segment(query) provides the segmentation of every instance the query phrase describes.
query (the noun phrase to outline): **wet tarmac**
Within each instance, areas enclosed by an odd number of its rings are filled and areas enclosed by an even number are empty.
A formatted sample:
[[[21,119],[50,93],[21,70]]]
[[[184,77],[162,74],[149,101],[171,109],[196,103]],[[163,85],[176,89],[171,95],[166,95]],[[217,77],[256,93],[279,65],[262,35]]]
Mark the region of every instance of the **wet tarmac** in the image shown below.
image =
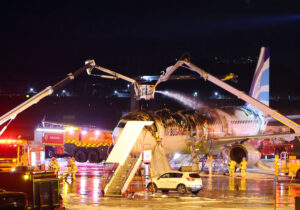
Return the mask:
[[[181,195],[174,191],[165,194],[160,192],[154,194],[142,192],[128,195],[124,197],[104,197],[102,191],[102,181],[101,176],[103,172],[103,165],[84,163],[86,164],[78,164],[78,172],[74,181],[70,179],[66,182],[61,183],[61,193],[64,199],[64,203],[67,209],[142,209],[146,208],[153,209],[188,209],[186,208],[197,209],[201,208],[210,209],[275,209],[275,204],[277,209],[295,209],[295,197],[300,195],[300,183],[280,182],[276,184],[276,194],[274,188],[274,181],[272,173],[268,173],[258,172],[254,170],[248,170],[246,179],[240,178],[238,172],[234,178],[222,175],[202,175],[204,189],[196,195],[190,194]]]

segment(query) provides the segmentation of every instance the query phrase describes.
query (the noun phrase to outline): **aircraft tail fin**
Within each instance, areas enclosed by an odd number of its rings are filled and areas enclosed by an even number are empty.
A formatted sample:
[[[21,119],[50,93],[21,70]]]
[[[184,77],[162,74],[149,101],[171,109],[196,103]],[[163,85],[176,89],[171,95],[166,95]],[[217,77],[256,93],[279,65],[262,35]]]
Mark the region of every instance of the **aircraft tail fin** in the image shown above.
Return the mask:
[[[260,53],[259,57],[254,76],[249,94],[252,97],[258,100],[268,106],[269,106],[269,82],[270,62],[270,54],[269,47],[262,47]]]

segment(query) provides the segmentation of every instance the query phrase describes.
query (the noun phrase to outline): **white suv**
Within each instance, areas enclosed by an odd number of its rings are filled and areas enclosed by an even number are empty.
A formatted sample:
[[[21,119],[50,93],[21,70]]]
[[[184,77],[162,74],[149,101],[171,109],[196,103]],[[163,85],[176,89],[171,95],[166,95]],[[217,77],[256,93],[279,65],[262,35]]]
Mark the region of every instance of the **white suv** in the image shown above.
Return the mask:
[[[181,194],[183,194],[189,191],[190,191],[195,194],[196,194],[202,189],[203,185],[202,186],[202,181],[198,173],[192,172],[187,172],[171,171],[160,175],[162,176],[152,178],[152,183],[150,179],[147,185],[148,190],[154,191],[155,192],[158,190],[162,190],[162,192],[167,192],[170,190],[176,190]]]

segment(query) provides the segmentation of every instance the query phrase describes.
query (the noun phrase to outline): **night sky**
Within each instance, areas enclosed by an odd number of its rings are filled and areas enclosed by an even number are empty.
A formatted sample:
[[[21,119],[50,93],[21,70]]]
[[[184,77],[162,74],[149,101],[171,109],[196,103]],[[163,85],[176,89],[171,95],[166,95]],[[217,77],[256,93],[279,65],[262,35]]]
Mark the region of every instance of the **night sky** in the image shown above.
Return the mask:
[[[135,2],[125,1],[86,1],[79,3],[75,1],[14,1],[1,1],[1,27],[0,40],[1,78],[11,73],[22,77],[43,76],[49,73],[60,76],[82,66],[85,59],[94,58],[99,64],[112,68],[118,67],[118,72],[134,75],[146,73],[158,74],[163,69],[152,69],[161,67],[154,60],[159,58],[168,62],[180,57],[184,52],[189,52],[193,58],[212,58],[217,55],[232,58],[239,56],[257,56],[261,45],[270,46],[271,50],[272,62],[290,66],[297,76],[299,67],[300,29],[300,4],[295,1],[263,1],[241,0],[239,1],[166,1],[162,2],[144,1]],[[154,64],[149,66],[149,61]],[[173,63],[165,63],[166,66]]]
[[[291,92],[299,93],[298,79],[300,75],[299,53],[300,45],[300,3],[296,1],[271,0],[267,1],[242,0],[210,1],[82,1],[37,1],[0,1],[0,60],[1,64],[0,79],[0,91],[10,92],[17,88],[26,91],[33,86],[37,92],[64,78],[69,73],[84,65],[84,60],[92,58],[100,65],[132,77],[143,75],[157,75],[168,66],[174,64],[185,52],[191,56],[191,62],[207,70],[215,75],[223,75],[232,71],[238,74],[240,79],[238,83],[233,85],[244,91],[248,92],[255,67],[255,63],[243,65],[208,65],[217,57],[231,60],[249,56],[253,58],[257,57],[261,46],[270,46],[271,52],[271,94],[280,92],[284,94]],[[27,121],[25,130],[31,131],[43,117],[47,115],[48,119],[55,115],[62,116],[58,111],[67,114],[82,114],[76,118],[83,123],[88,123],[99,126],[103,126],[103,119],[111,118],[110,129],[118,122],[121,112],[120,106],[115,105],[118,99],[107,100],[102,104],[91,98],[82,100],[77,103],[68,98],[61,104],[59,99],[48,98],[18,116],[8,129],[8,134],[18,127],[24,127]],[[86,84],[97,81],[100,92],[113,92],[115,87],[122,88],[127,87],[127,83],[116,81],[106,81],[82,75],[84,81],[74,82],[65,88],[69,91],[89,90]],[[215,86],[197,82],[195,87],[192,82],[187,81],[188,85],[178,85],[175,81],[169,82],[180,90],[187,89],[191,94],[195,91],[202,90],[209,94],[213,93]],[[3,114],[26,99],[21,97],[15,100],[6,98],[1,101],[0,114]],[[105,116],[110,113],[115,113],[116,117]],[[162,84],[159,88],[167,88],[167,84]],[[128,103],[121,106],[128,107]],[[107,111],[105,106],[112,110]],[[99,109],[99,104],[104,107]]]

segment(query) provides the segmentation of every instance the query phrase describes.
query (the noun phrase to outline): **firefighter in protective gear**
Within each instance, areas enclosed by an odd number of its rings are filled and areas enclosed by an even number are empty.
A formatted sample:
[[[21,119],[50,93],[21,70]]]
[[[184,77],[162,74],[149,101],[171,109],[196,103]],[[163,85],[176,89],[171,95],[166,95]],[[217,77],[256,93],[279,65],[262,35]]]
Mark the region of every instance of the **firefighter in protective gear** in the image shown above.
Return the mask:
[[[231,160],[229,164],[229,174],[230,176],[234,176],[235,169],[236,165],[236,161],[232,160]]]
[[[241,172],[241,176],[244,177],[246,176],[247,162],[245,156],[240,164],[240,168],[239,166]]]
[[[72,157],[70,161],[68,163],[68,171],[66,176],[65,179],[67,179],[70,174],[71,176],[72,177],[70,178],[75,179],[75,177],[77,170],[77,166],[76,166],[74,157]]]
[[[58,163],[55,157],[53,157],[52,157],[50,162],[49,160],[49,170],[52,170],[56,172],[57,174],[59,172],[60,168]]]

